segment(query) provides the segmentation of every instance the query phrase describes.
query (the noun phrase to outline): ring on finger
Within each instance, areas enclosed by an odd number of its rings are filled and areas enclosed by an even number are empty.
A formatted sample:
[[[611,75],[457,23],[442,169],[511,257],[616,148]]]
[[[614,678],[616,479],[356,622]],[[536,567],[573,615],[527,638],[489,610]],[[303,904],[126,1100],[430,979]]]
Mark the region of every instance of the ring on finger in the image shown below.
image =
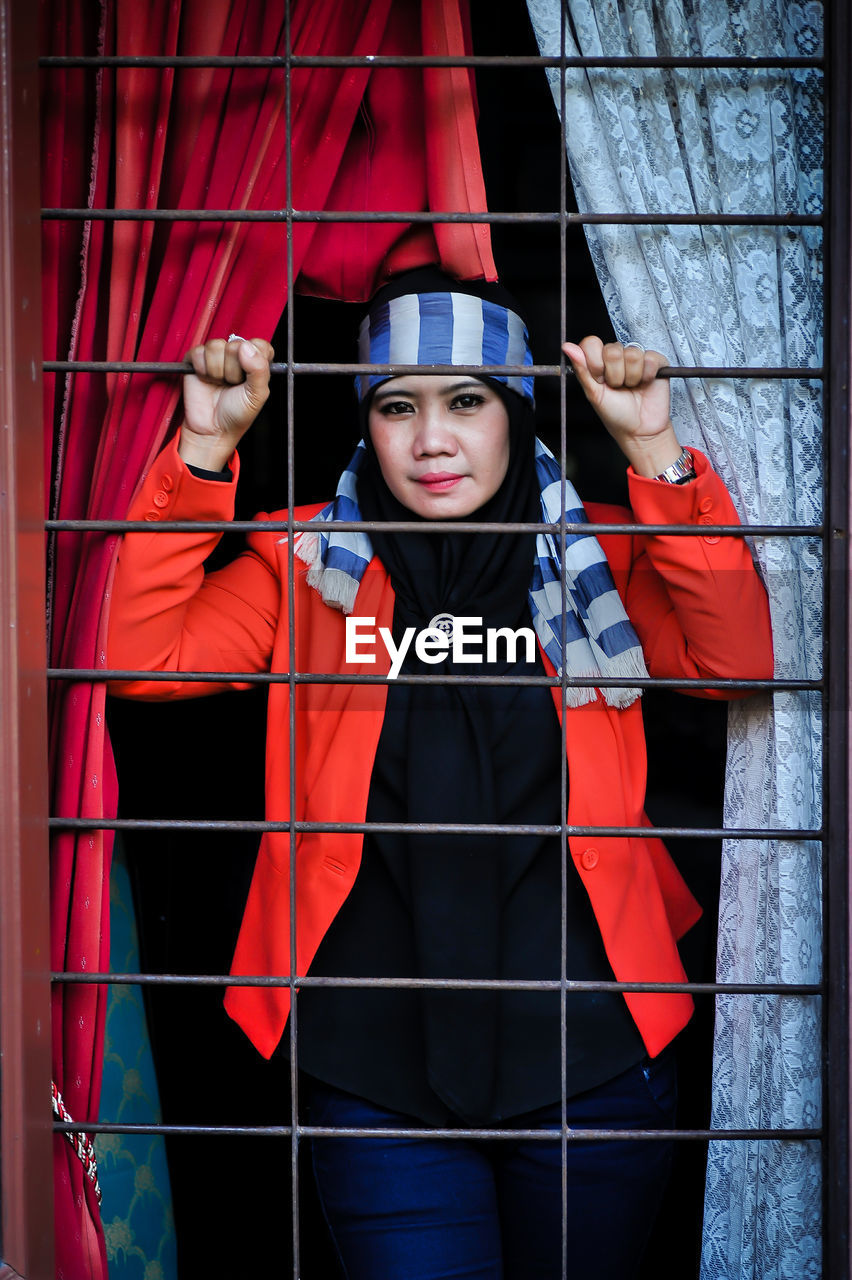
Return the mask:
[[[634,341],[630,341],[623,344],[624,349],[631,348],[635,348],[644,354],[646,352],[646,348],[638,342]]]

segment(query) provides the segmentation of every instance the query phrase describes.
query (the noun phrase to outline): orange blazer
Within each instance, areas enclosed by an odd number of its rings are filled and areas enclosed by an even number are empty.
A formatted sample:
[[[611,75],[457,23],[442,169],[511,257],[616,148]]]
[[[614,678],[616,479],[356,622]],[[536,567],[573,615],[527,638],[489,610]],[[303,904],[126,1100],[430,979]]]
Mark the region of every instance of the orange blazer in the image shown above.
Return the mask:
[[[156,671],[290,672],[292,651],[297,672],[381,675],[390,669],[384,645],[375,646],[376,663],[345,663],[345,616],[322,603],[283,532],[254,531],[247,551],[226,567],[205,576],[202,563],[217,541],[216,533],[156,533],[159,519],[221,520],[232,517],[234,485],[198,479],[183,465],[173,441],[156,460],[128,516],[152,522],[151,532],[125,534],[112,591],[108,655],[110,667]],[[363,823],[388,685],[301,683],[295,686],[293,761],[296,767],[291,790],[290,686],[282,681],[269,689],[266,761],[266,812],[268,821],[287,823],[292,816],[301,826],[294,843],[295,906],[293,978],[305,975],[325,933],[353,886],[360,866],[362,834],[313,830],[309,824]],[[650,673],[658,677],[769,678],[773,670],[767,597],[742,537],[612,534],[600,538],[631,621],[641,639]],[[701,913],[659,838],[648,836],[570,835],[569,850],[591,902],[613,972],[619,981],[684,981],[677,941]],[[621,711],[599,700],[565,713],[563,724],[569,776],[568,825],[581,827],[651,827],[645,814],[646,752],[640,699]],[[233,962],[233,974],[291,977],[290,836],[286,830],[263,835]],[[631,509],[588,505],[592,522],[736,524],[731,497],[704,457],[696,452],[697,480],[681,487],[628,474]],[[225,996],[226,1009],[265,1057],[273,1054],[289,1014],[289,986],[232,986]],[[693,1000],[685,993],[625,993],[625,999],[650,1055],[656,1055],[690,1019]],[[395,601],[388,576],[375,558],[362,580],[354,612],[390,629]],[[218,683],[115,683],[110,691],[120,696],[150,699],[187,698],[243,685],[235,679]],[[294,576],[294,613],[290,627],[287,581],[291,565]],[[294,519],[308,519],[319,507],[297,508]],[[562,720],[560,690],[554,687],[554,704]]]

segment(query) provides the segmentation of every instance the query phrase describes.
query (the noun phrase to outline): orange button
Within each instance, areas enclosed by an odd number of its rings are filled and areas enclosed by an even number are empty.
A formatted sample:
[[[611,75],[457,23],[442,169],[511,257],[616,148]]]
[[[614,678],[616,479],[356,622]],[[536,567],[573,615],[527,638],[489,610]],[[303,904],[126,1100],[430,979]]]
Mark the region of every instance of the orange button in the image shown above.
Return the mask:
[[[169,474],[164,474],[161,478],[161,488],[169,493],[173,489],[174,485],[173,477]]]
[[[158,521],[160,518],[159,512],[151,510],[147,512],[143,518],[147,521]]]
[[[170,500],[168,494],[162,490],[158,490],[153,496],[153,502],[156,507],[163,508],[167,506]]]
[[[713,500],[709,497],[704,497],[699,504],[699,510],[703,512],[710,512],[713,507]]]
[[[705,536],[703,539],[704,542],[709,545],[717,545],[720,541],[720,536]]]
[[[698,519],[698,524],[704,525],[713,524],[714,520],[712,516],[708,515],[701,515]]]
[[[597,866],[599,861],[599,853],[596,848],[590,847],[583,851],[580,861],[584,869],[591,870]]]

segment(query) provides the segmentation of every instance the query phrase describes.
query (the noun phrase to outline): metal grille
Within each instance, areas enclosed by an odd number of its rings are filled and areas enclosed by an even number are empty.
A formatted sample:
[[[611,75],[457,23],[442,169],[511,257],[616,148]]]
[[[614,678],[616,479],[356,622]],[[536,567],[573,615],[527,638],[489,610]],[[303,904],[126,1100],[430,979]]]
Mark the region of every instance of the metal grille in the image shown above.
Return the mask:
[[[823,368],[672,368],[661,371],[664,377],[827,379],[830,489],[825,527],[585,525],[599,533],[663,532],[685,536],[823,537],[830,585],[825,680],[590,680],[588,685],[821,691],[829,727],[826,818],[823,828],[791,831],[672,826],[654,829],[662,837],[822,840],[827,853],[828,935],[824,984],[613,983],[572,981],[567,975],[563,933],[562,979],[558,982],[298,977],[298,986],[477,988],[561,992],[564,1100],[566,999],[572,991],[687,991],[701,1000],[720,992],[826,996],[826,1120],[821,1130],[718,1130],[703,1128],[629,1131],[582,1130],[584,1140],[647,1139],[705,1143],[714,1139],[823,1138],[826,1152],[827,1217],[824,1246],[833,1277],[846,1277],[845,1222],[846,1155],[840,1119],[845,1113],[846,1065],[845,904],[845,823],[845,587],[841,573],[846,554],[845,331],[848,249],[844,215],[848,193],[848,160],[842,145],[832,145],[831,268],[826,278],[841,281],[829,303],[829,365]],[[568,230],[588,224],[820,226],[822,218],[808,215],[626,215],[615,212],[577,214],[565,207],[568,181],[564,141],[560,151],[562,201],[558,211],[462,214],[339,212],[287,209],[275,213],[223,210],[46,209],[45,219],[241,221],[324,222],[465,222],[556,226],[559,233],[563,333]],[[288,74],[287,117],[290,124],[289,72],[298,67],[466,66],[510,69],[514,66],[561,67],[651,67],[825,68],[820,58],[548,58],[530,57],[412,58],[288,57],[282,58],[45,58],[42,67],[203,67],[278,66]],[[297,1069],[298,999],[290,1020],[291,1099],[289,1123],[274,1125],[206,1125],[56,1124],[56,1131],[265,1136],[289,1143],[293,1185],[293,1276],[300,1275],[299,1150],[303,1139],[336,1131],[301,1123]],[[252,820],[124,819],[95,824],[109,830],[177,830],[243,832],[285,831],[290,834],[291,892],[294,896],[296,836],[305,831],[352,832],[412,830],[413,824],[270,822]],[[298,377],[350,375],[366,366],[295,361],[295,308],[287,308],[286,357],[272,369],[286,383],[288,510],[295,508],[294,393]],[[263,674],[184,672],[179,680],[200,683],[233,679],[255,685],[315,683],[382,683],[384,678],[299,672],[292,632],[289,671]],[[225,974],[55,973],[53,982],[223,987],[231,981]],[[482,835],[536,833],[559,836],[565,865],[569,835],[646,835],[646,829],[563,825],[490,825],[476,828]],[[190,366],[167,362],[48,361],[46,372],[182,372]],[[448,1142],[474,1136],[497,1141],[520,1136],[563,1143],[563,1155],[575,1134],[564,1125],[561,1135],[496,1128],[429,1130]],[[51,680],[174,680],[172,673],[49,669]],[[48,520],[50,534],[152,528],[148,522]],[[246,531],[258,527],[253,521],[213,522],[160,521],[156,533],[190,529]],[[848,16],[840,0],[832,4],[832,49],[846,48]],[[294,609],[292,533],[308,526],[290,518],[261,527],[289,532],[289,609]],[[540,525],[443,523],[418,528],[522,531]],[[240,977],[240,985],[295,987],[298,975]],[[53,829],[86,829],[95,823],[61,814],[49,820]],[[513,685],[562,685],[564,701],[567,678],[511,677]],[[833,137],[839,140],[840,92],[848,93],[844,77],[834,83]],[[534,367],[537,377],[566,379],[565,362]],[[295,699],[291,697],[290,750],[291,779],[295,780]],[[415,828],[437,832],[470,831],[466,825],[447,823]],[[564,521],[548,528],[563,541],[576,528]],[[567,422],[563,395],[559,442],[565,455]],[[288,296],[293,296],[292,238],[288,239]],[[422,684],[442,677],[398,676],[401,683]],[[568,790],[567,763],[562,755],[563,802]],[[295,781],[291,782],[290,813],[296,813]],[[470,677],[462,683],[496,683],[495,679]],[[421,1130],[405,1128],[388,1132],[406,1136]],[[376,1131],[361,1128],[347,1132],[364,1136]],[[388,365],[396,373],[420,370]],[[293,188],[288,151],[288,192]],[[294,924],[290,952],[295,955]]]

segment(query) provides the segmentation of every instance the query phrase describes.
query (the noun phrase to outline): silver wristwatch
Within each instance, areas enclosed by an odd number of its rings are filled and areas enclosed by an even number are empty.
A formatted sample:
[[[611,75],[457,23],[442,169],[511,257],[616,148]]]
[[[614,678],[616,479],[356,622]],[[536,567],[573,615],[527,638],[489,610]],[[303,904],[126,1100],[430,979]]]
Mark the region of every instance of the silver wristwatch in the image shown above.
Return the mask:
[[[681,485],[696,478],[696,474],[693,455],[688,448],[684,448],[679,458],[662,472],[654,477],[655,480]]]

